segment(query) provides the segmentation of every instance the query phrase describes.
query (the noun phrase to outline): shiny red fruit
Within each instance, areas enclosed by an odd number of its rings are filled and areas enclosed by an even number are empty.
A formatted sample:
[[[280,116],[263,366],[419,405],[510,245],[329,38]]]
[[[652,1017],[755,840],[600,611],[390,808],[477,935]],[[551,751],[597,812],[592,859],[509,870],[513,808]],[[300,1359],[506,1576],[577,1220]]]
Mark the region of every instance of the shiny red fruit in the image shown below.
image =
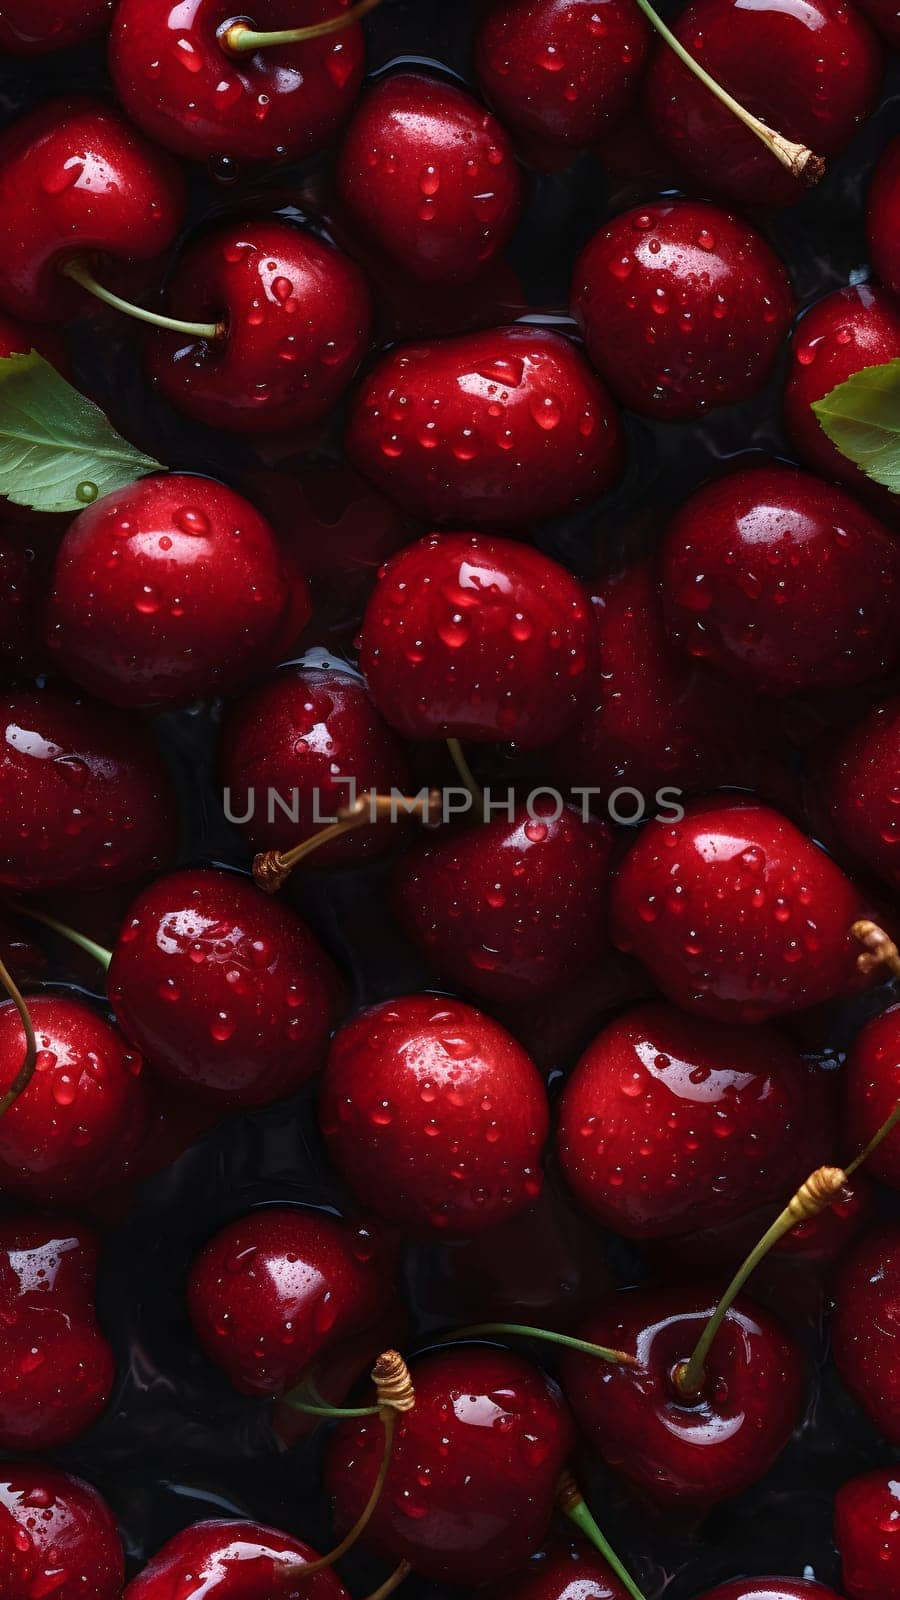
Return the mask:
[[[900,699],[891,699],[875,705],[864,719],[840,741],[828,764],[824,797],[842,848],[887,884],[900,889]]]
[[[0,1464],[0,1553],[3,1557],[4,1600],[92,1600],[119,1600],[124,1582],[124,1560],[122,1546],[111,1511],[93,1487],[46,1464],[7,1461]],[[8,1554],[3,1544],[2,1524],[8,1522],[11,1534]]]
[[[539,328],[516,325],[439,340],[402,345],[384,355],[363,380],[352,403],[346,431],[346,449],[354,465],[406,511],[433,523],[474,523],[509,529],[545,518],[606,492],[621,475],[624,449],[620,420],[608,393],[571,340]]]
[[[611,897],[611,934],[616,945],[642,960],[665,997],[688,1012],[727,1022],[758,1022],[813,1006],[857,988],[860,980],[856,964],[858,949],[849,929],[865,912],[858,890],[823,851],[777,811],[756,801],[714,796],[688,804],[682,822],[650,822],[642,829],[614,878]]]
[[[743,1492],[764,1475],[788,1441],[799,1419],[804,1389],[803,1359],[790,1336],[770,1314],[747,1299],[736,1300],[718,1331],[706,1365],[706,1379],[700,1399],[690,1404],[681,1398],[672,1379],[675,1369],[689,1358],[716,1303],[716,1295],[692,1288],[652,1289],[633,1290],[609,1298],[578,1330],[579,1337],[637,1356],[636,1367],[609,1364],[591,1356],[565,1351],[562,1360],[562,1387],[587,1439],[609,1466],[661,1503],[708,1505]]]
[[[900,10],[896,0],[858,0],[859,7],[885,41],[895,48],[900,47]]]
[[[892,1006],[866,1023],[858,1033],[849,1052],[841,1077],[843,1101],[843,1125],[846,1147],[853,1154],[865,1147],[889,1116],[900,1099],[900,1006]],[[874,1178],[900,1189],[900,1132],[894,1130],[867,1159],[866,1168]]]
[[[195,1260],[188,1279],[188,1307],[197,1337],[210,1359],[223,1368],[236,1388],[246,1394],[274,1396],[298,1386],[310,1367],[382,1318],[396,1297],[393,1252],[379,1231],[308,1208],[265,1206],[227,1225],[203,1248]]]
[[[45,639],[61,668],[81,686],[115,704],[129,707],[169,705],[233,688],[252,673],[275,663],[287,638],[310,613],[304,580],[284,559],[271,528],[246,499],[220,483],[190,474],[173,473],[144,479],[97,501],[76,517],[64,537],[57,556],[45,616]]]
[[[597,1036],[566,1081],[559,1110],[557,1148],[564,1176],[584,1208],[614,1232],[636,1239],[663,1238],[723,1223],[788,1195],[810,1170],[807,1130],[809,1088],[805,1066],[790,1044],[773,1030],[741,1029],[690,1017],[660,1004],[644,1004],[627,1011]]]
[[[900,1294],[900,1230],[896,1226],[871,1230],[842,1260],[837,1277],[831,1334],[834,1360],[845,1385],[891,1444],[900,1445],[900,1338],[896,1310]]]
[[[618,0],[492,0],[480,21],[475,44],[476,69],[483,92],[515,136],[569,153],[596,143],[633,103],[649,48],[650,30],[638,8]]]
[[[455,85],[420,73],[402,72],[381,79],[363,98],[342,141],[336,175],[338,197],[352,229],[407,276],[433,283],[464,282],[476,277],[504,249],[520,217],[524,187],[507,131],[482,105]]]
[[[348,1600],[347,1593],[334,1570],[327,1568],[304,1580],[302,1566],[318,1558],[318,1552],[289,1534],[249,1521],[221,1520],[194,1524],[174,1536],[149,1561],[142,1572],[126,1587],[124,1600],[171,1600],[177,1592],[178,1600]]]
[[[843,1587],[849,1600],[900,1600],[900,1482],[896,1468],[886,1466],[846,1481],[835,1497],[835,1539],[841,1558]]]
[[[266,1104],[294,1093],[321,1064],[334,1017],[336,977],[329,958],[304,923],[238,873],[197,868],[162,876],[132,903],[117,942],[109,973],[109,997],[124,1032],[168,1079],[230,1107]]]
[[[260,220],[221,227],[194,240],[182,256],[169,283],[166,313],[189,320],[222,323],[224,332],[218,340],[199,340],[155,330],[147,347],[148,373],[174,408],[210,426],[243,433],[302,428],[323,418],[340,399],[370,343],[371,303],[364,275],[348,257],[303,229],[282,222]]]
[[[79,1437],[100,1416],[109,1401],[115,1374],[112,1352],[97,1323],[94,1302],[99,1245],[92,1231],[79,1223],[40,1217],[19,1218],[0,1221],[0,1320],[4,1329],[4,1356],[0,1377],[0,1449],[28,1452],[53,1450]]]
[[[900,136],[888,145],[877,166],[869,189],[866,220],[870,259],[875,271],[885,285],[895,294],[900,295]]]
[[[718,1586],[713,1590],[704,1592],[697,1600],[843,1600],[836,1591],[814,1581],[798,1578],[762,1577],[735,1580]]]
[[[470,1346],[424,1356],[411,1366],[417,1404],[398,1419],[385,1486],[363,1542],[393,1564],[404,1558],[423,1578],[465,1584],[488,1582],[514,1571],[542,1542],[551,1519],[558,1480],[573,1443],[573,1426],[558,1389],[538,1367],[506,1351]],[[350,1528],[361,1512],[371,1491],[383,1451],[383,1429],[378,1418],[341,1422],[326,1447],[325,1485],[333,1497],[338,1529]]]
[[[661,551],[661,589],[664,613],[672,636],[688,653],[764,692],[782,694],[810,688],[838,688],[884,674],[900,656],[900,641],[893,616],[900,603],[900,540],[864,506],[843,490],[790,467],[778,464],[742,469],[709,482],[686,501],[670,523]]]
[[[0,51],[5,54],[27,57],[41,55],[71,47],[100,33],[108,24],[112,11],[113,0],[6,0],[0,20]]]
[[[828,161],[838,156],[873,108],[881,83],[882,59],[878,43],[863,15],[841,0],[764,0],[749,10],[738,0],[695,0],[679,13],[672,26],[678,39],[713,78],[745,108],[772,129]],[[644,108],[652,130],[693,183],[742,204],[771,206],[795,203],[804,189],[749,129],[683,66],[669,47],[659,40],[645,80]]]
[[[319,1120],[332,1159],[365,1207],[412,1233],[470,1234],[490,1227],[525,1208],[539,1194],[542,1183],[541,1155],[550,1125],[545,1087],[530,1057],[510,1034],[490,1017],[459,1001],[423,993],[388,1001],[366,1011],[337,1031],[322,1080]]]
[[[741,220],[708,203],[674,199],[661,201],[620,214],[593,236],[575,263],[571,308],[583,327],[588,354],[620,403],[639,413],[667,420],[686,420],[747,398],[765,384],[794,312],[794,299],[786,269],[762,236]]]
[[[553,1548],[530,1561],[521,1571],[505,1581],[499,1592],[500,1600],[629,1600],[628,1593],[602,1558],[589,1548],[580,1546]]]
[[[360,662],[374,700],[385,719],[409,739],[442,739],[451,737],[478,742],[513,742],[526,749],[545,744],[571,722],[585,693],[592,653],[588,602],[578,582],[565,568],[529,546],[488,535],[434,534],[400,551],[382,571],[363,620]]]
[[[324,147],[347,120],[365,72],[363,30],[357,23],[329,36],[243,53],[230,52],[223,37],[226,26],[236,19],[230,0],[120,0],[110,35],[109,66],[117,98],[132,120],[158,143],[191,160],[222,159],[253,163],[302,158]],[[334,18],[352,0],[255,0],[251,25],[260,32],[299,28]]]
[[[11,124],[0,138],[0,207],[8,232],[0,266],[0,306],[11,315],[43,321],[63,321],[85,308],[86,295],[59,270],[71,257],[111,257],[142,261],[156,257],[170,246],[183,220],[184,186],[177,168],[105,105],[85,99],[53,100]]]

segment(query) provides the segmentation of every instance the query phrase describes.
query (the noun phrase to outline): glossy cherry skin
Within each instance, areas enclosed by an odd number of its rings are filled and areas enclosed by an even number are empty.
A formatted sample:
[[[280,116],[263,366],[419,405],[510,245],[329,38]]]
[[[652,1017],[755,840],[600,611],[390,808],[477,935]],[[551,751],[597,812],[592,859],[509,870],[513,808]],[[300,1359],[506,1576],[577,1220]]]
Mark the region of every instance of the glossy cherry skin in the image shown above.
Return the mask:
[[[835,1538],[842,1560],[842,1583],[849,1600],[900,1600],[900,1485],[896,1468],[885,1466],[846,1481],[835,1497]]]
[[[843,1600],[835,1591],[815,1581],[795,1578],[764,1577],[748,1579],[740,1579],[717,1586],[714,1590],[705,1592],[696,1600]]]
[[[440,975],[490,1000],[515,1002],[553,993],[562,983],[602,957],[607,948],[606,909],[610,869],[611,837],[608,827],[567,807],[554,818],[555,803],[535,801],[530,809],[520,808],[513,819],[476,823],[450,836],[427,839],[399,864],[395,882],[395,903],[402,926]]]
[[[434,283],[467,281],[476,277],[506,247],[522,210],[523,184],[508,133],[482,105],[455,85],[420,73],[400,72],[379,80],[361,101],[342,141],[336,173],[337,195],[352,229],[407,276]]]
[[[143,479],[98,501],[77,516],[65,534],[56,559],[44,622],[45,639],[61,668],[82,687],[120,706],[160,706],[186,701],[234,687],[253,672],[276,663],[286,631],[311,610],[303,578],[284,559],[269,525],[242,495],[210,479],[175,473]]]
[[[705,1388],[698,1403],[688,1404],[679,1397],[672,1378],[674,1369],[689,1358],[716,1303],[717,1293],[678,1287],[638,1289],[612,1296],[577,1330],[579,1337],[637,1356],[638,1366],[626,1368],[566,1350],[562,1359],[562,1388],[589,1443],[613,1469],[661,1503],[708,1505],[743,1492],[765,1474],[788,1440],[799,1419],[804,1389],[803,1358],[790,1336],[771,1315],[746,1298],[736,1301],[717,1334],[707,1363]]]
[[[866,220],[870,259],[876,272],[884,284],[895,294],[900,295],[900,136],[888,145],[877,166],[869,189]]]
[[[895,0],[859,0],[859,7],[885,41],[896,49],[900,44],[900,11]]]
[[[556,333],[524,326],[510,326],[445,339],[402,345],[384,355],[364,378],[352,402],[346,432],[346,448],[352,462],[404,510],[431,522],[511,528],[550,516],[607,491],[621,475],[624,449],[620,420],[609,395],[574,344]]]
[[[4,1600],[39,1600],[43,1596],[52,1596],[54,1600],[120,1600],[124,1579],[124,1555],[113,1515],[95,1488],[46,1464],[21,1461],[0,1462],[0,1517],[8,1519],[13,1531],[4,1565]]]
[[[168,1079],[230,1107],[267,1104],[292,1093],[320,1066],[332,1023],[336,980],[330,960],[304,923],[238,873],[196,868],[167,874],[138,896],[127,913],[109,971],[109,998],[124,1032]]]
[[[361,84],[364,68],[364,42],[361,26],[352,24],[337,34],[241,54],[229,54],[220,35],[236,15],[228,0],[188,0],[188,4],[145,0],[123,0],[117,8],[110,36],[109,64],[117,99],[132,120],[158,143],[191,160],[226,158],[250,163],[302,158],[327,144],[347,119]],[[335,17],[351,0],[256,0],[251,23],[260,32],[302,27]]]
[[[900,1445],[900,1347],[896,1309],[900,1292],[900,1228],[887,1227],[871,1231],[843,1257],[837,1277],[832,1325],[832,1346],[835,1363],[846,1387],[892,1444]]]
[[[826,854],[779,812],[758,802],[716,796],[690,803],[681,823],[650,822],[642,829],[614,878],[611,895],[611,935],[618,947],[639,957],[666,998],[687,1012],[726,1022],[759,1022],[824,1002],[858,987],[857,947],[849,928],[865,911],[858,890]]]
[[[362,622],[360,663],[376,705],[388,722],[407,738],[432,740],[453,737],[480,743],[513,742],[525,749],[545,744],[571,722],[586,688],[592,637],[587,600],[578,582],[565,568],[531,547],[490,535],[432,534],[401,551],[383,568]]]
[[[383,1235],[370,1227],[351,1223],[312,1209],[265,1206],[227,1225],[202,1249],[190,1270],[187,1293],[188,1307],[197,1336],[208,1357],[225,1370],[235,1387],[247,1394],[277,1396],[297,1386],[313,1364],[382,1318],[396,1294],[393,1253]]]
[[[768,0],[748,11],[738,0],[696,0],[681,11],[672,25],[677,37],[722,87],[771,128],[829,161],[839,155],[873,108],[881,80],[882,58],[877,41],[864,17],[841,0],[787,0]],[[684,67],[667,45],[659,41],[644,83],[644,109],[652,131],[695,185],[741,204],[772,206],[794,203],[804,193],[801,185],[748,129]]]
[[[644,1004],[627,1011],[599,1033],[567,1080],[559,1109],[557,1148],[563,1172],[581,1205],[612,1231],[636,1239],[663,1238],[728,1221],[765,1203],[786,1198],[811,1168],[805,1127],[809,1095],[805,1065],[789,1043],[773,1030],[744,1029],[698,1019],[659,1004]]]
[[[288,1534],[250,1521],[220,1520],[193,1524],[168,1541],[126,1588],[123,1600],[170,1600],[176,1592],[179,1600],[348,1600],[347,1593],[334,1570],[327,1568],[304,1580],[301,1565],[317,1558],[317,1551]]]
[[[405,747],[376,710],[363,682],[347,669],[287,666],[261,686],[250,691],[230,709],[224,725],[218,765],[234,817],[252,816],[240,827],[255,850],[286,850],[319,832],[359,795],[406,793],[411,785]],[[310,860],[317,866],[358,860],[389,848],[398,838],[399,827],[387,820],[358,828],[323,846]],[[278,795],[286,809],[266,797]]]
[[[364,1206],[410,1233],[465,1235],[482,1231],[524,1209],[541,1192],[541,1154],[550,1124],[545,1087],[532,1061],[512,1036],[490,1017],[457,1000],[422,993],[388,1001],[366,1011],[337,1031],[322,1080],[318,1118],[332,1159]]]
[[[706,202],[665,200],[622,213],[593,236],[575,263],[571,309],[583,327],[588,354],[620,403],[639,413],[665,420],[686,420],[747,398],[765,383],[793,315],[794,300],[786,270],[761,235],[741,220]]]
[[[650,32],[640,11],[618,0],[491,0],[479,22],[475,47],[476,71],[485,96],[517,137],[569,153],[597,142],[633,103],[649,48]]]
[[[850,730],[833,751],[826,770],[825,798],[831,820],[844,850],[886,883],[900,889],[900,699],[892,699],[876,704],[860,724]]]
[[[99,1247],[94,1233],[82,1224],[36,1216],[0,1221],[0,1316],[4,1329],[4,1360],[0,1377],[0,1448],[19,1452],[51,1451],[79,1437],[99,1417],[109,1401],[115,1374],[112,1352],[97,1323],[94,1302]]]
[[[662,546],[660,571],[663,608],[672,637],[690,654],[764,692],[782,694],[810,688],[838,688],[884,674],[898,658],[900,643],[892,618],[900,599],[900,540],[863,505],[844,490],[787,466],[777,464],[745,468],[711,481],[689,498],[671,521]]]
[[[13,0],[5,4],[0,22],[0,53],[22,56],[36,56],[71,47],[102,32],[110,19],[113,0],[50,0]]]
[[[417,1404],[396,1422],[392,1457],[383,1493],[365,1535],[365,1544],[393,1564],[404,1558],[423,1578],[465,1584],[492,1581],[514,1570],[541,1544],[550,1522],[558,1479],[573,1444],[573,1425],[558,1389],[542,1370],[509,1351],[471,1346],[427,1355],[410,1366]],[[326,1447],[325,1484],[333,1498],[338,1529],[350,1528],[367,1502],[383,1452],[383,1430],[378,1418],[341,1422]]]
[[[181,225],[184,207],[183,181],[176,167],[113,111],[98,102],[82,99],[50,102],[10,125],[0,139],[0,207],[8,222],[8,236],[0,263],[0,306],[14,316],[43,321],[63,321],[89,304],[85,292],[61,274],[60,267],[73,257],[111,256],[136,261],[151,260],[169,247]]]
[[[321,419],[340,399],[370,343],[371,303],[364,275],[348,257],[305,230],[279,221],[254,220],[204,233],[185,250],[169,283],[166,312],[179,318],[225,323],[225,334],[218,340],[200,340],[156,330],[147,345],[148,373],[174,408],[212,427],[245,433],[301,428]]]
[[[628,1600],[627,1592],[602,1558],[589,1547],[579,1546],[553,1548],[530,1561],[521,1571],[505,1581],[498,1591],[498,1600]]]
[[[0,882],[16,893],[59,888],[93,889],[127,882],[169,864],[177,841],[176,804],[170,781],[149,733],[110,709],[51,692],[23,690],[0,699]]]
[[[900,1006],[893,1006],[866,1022],[857,1035],[849,1052],[841,1077],[843,1104],[843,1123],[847,1148],[853,1153],[865,1147],[892,1112],[900,1096]],[[894,1130],[867,1159],[866,1169],[872,1176],[894,1188],[900,1188],[900,1132]]]

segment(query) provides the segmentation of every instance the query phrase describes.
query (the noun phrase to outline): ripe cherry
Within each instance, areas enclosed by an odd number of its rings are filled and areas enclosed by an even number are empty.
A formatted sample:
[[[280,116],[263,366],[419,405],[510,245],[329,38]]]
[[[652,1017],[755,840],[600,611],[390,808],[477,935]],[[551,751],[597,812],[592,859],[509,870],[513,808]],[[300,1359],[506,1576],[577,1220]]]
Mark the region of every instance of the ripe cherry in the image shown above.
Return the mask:
[[[877,166],[869,189],[866,220],[870,257],[873,267],[884,284],[895,294],[900,295],[900,137],[896,137],[887,147]]]
[[[562,1357],[563,1389],[590,1444],[612,1468],[659,1501],[708,1505],[742,1492],[763,1476],[789,1439],[799,1418],[804,1386],[802,1357],[791,1339],[771,1315],[746,1299],[738,1299],[728,1312],[709,1353],[703,1390],[695,1402],[683,1399],[672,1376],[690,1354],[715,1305],[715,1298],[693,1288],[648,1289],[610,1296],[578,1330],[580,1336],[636,1355],[637,1366],[613,1365],[567,1350]]]
[[[203,1248],[193,1264],[188,1281],[188,1306],[196,1334],[208,1357],[224,1369],[232,1382],[242,1393],[273,1396],[297,1386],[315,1363],[333,1357],[336,1348],[376,1324],[396,1297],[393,1249],[377,1229],[344,1221],[310,1208],[265,1206],[227,1225]]]
[[[237,873],[195,868],[165,875],[139,895],[128,910],[110,965],[108,994],[123,1030],[167,1079],[230,1107],[266,1104],[294,1093],[319,1067],[334,1017],[336,977],[329,958],[304,923]]]
[[[409,1232],[465,1235],[486,1229],[525,1208],[540,1192],[543,1177],[540,1161],[549,1126],[546,1092],[535,1065],[516,1040],[488,1016],[459,1001],[423,994],[401,997],[369,1009],[337,1031],[323,1076],[319,1109],[320,1125],[333,1160],[364,1205]]]
[[[244,433],[301,428],[321,419],[338,402],[369,345],[372,307],[364,276],[348,257],[301,228],[277,221],[254,220],[218,228],[197,238],[180,258],[168,289],[168,309],[178,318],[196,318],[221,325],[221,337],[207,341],[157,329],[151,336],[147,352],[148,371],[172,406],[208,425]]]
[[[900,1600],[900,1485],[896,1467],[882,1467],[851,1479],[842,1486],[835,1498],[835,1540],[841,1557],[843,1586],[850,1600]]]
[[[896,49],[900,44],[900,10],[897,5],[897,0],[859,0],[859,7],[885,41]]]
[[[385,1487],[365,1534],[365,1543],[388,1560],[405,1559],[424,1578],[466,1584],[490,1581],[515,1570],[542,1542],[551,1518],[559,1476],[573,1443],[573,1426],[558,1389],[540,1369],[507,1351],[470,1346],[423,1356],[412,1367],[416,1407],[398,1419]],[[364,1509],[382,1456],[382,1427],[378,1418],[341,1422],[326,1448],[325,1483],[333,1498],[338,1528],[349,1528]]]
[[[499,1592],[500,1600],[629,1600],[628,1593],[602,1558],[584,1545],[554,1548],[529,1562],[527,1566],[505,1582]]]
[[[607,491],[621,475],[624,449],[620,420],[608,393],[571,340],[540,328],[516,325],[444,339],[400,346],[384,355],[363,380],[350,407],[345,446],[353,463],[406,511],[431,522],[515,527],[550,516]]]
[[[734,1580],[718,1586],[713,1590],[704,1592],[697,1600],[843,1600],[835,1591],[817,1582],[801,1578],[762,1577],[758,1578]]]
[[[891,699],[875,705],[864,719],[844,736],[833,752],[827,767],[825,797],[830,817],[843,849],[894,888],[900,888],[900,740],[900,699]]]
[[[27,57],[41,55],[74,46],[100,33],[107,25],[111,16],[113,0],[11,0],[4,7],[0,25],[0,49],[5,54]]]
[[[419,73],[401,72],[380,80],[363,98],[342,141],[336,176],[338,196],[351,226],[367,242],[409,277],[437,283],[466,281],[475,277],[505,248],[522,210],[523,184],[508,134],[498,121],[470,96],[452,84]]]
[[[852,1150],[863,1149],[885,1121],[900,1098],[900,1006],[892,1006],[866,1023],[856,1036],[841,1077],[843,1101],[843,1120],[848,1147]],[[868,1166],[873,1176],[895,1188],[900,1188],[900,1131],[894,1130],[869,1157]]]
[[[221,1520],[194,1524],[169,1539],[126,1588],[123,1600],[170,1600],[176,1592],[179,1600],[348,1600],[347,1592],[334,1571],[327,1567],[304,1579],[303,1564],[317,1559],[318,1552],[291,1535],[250,1521]]]
[[[575,263],[571,308],[583,327],[588,355],[621,403],[640,413],[668,420],[685,420],[746,398],[765,384],[794,312],[794,300],[786,270],[763,237],[741,220],[708,203],[674,199],[661,201],[620,214],[593,236]]]
[[[895,1309],[900,1291],[900,1230],[893,1226],[869,1231],[842,1260],[838,1271],[832,1326],[832,1344],[835,1363],[846,1386],[892,1445],[900,1444],[900,1349]]]
[[[830,858],[780,813],[756,801],[714,796],[688,804],[684,820],[673,824],[651,821],[642,829],[614,878],[611,895],[611,934],[616,945],[641,959],[665,997],[688,1012],[727,1022],[758,1022],[818,1004],[858,987],[861,980],[856,964],[858,948],[849,930],[862,913],[861,895]]]
[[[408,738],[514,742],[526,749],[545,744],[571,722],[586,690],[591,638],[587,600],[579,584],[565,568],[528,546],[500,538],[463,533],[428,536],[398,553],[382,571],[363,620],[360,662],[375,703],[387,721]]]
[[[43,1596],[52,1596],[54,1600],[120,1600],[124,1581],[124,1560],[122,1546],[112,1513],[95,1488],[46,1464],[0,1461],[0,1516],[11,1525],[10,1551],[6,1552],[0,1530],[0,1551],[4,1560],[4,1600],[39,1600]]]
[[[738,0],[694,0],[677,15],[672,31],[705,70],[746,109],[786,138],[808,147],[825,159],[839,155],[873,107],[881,81],[882,61],[877,41],[864,17],[839,0],[771,0],[748,11]],[[695,185],[743,204],[768,206],[794,203],[802,193],[802,185],[746,127],[660,42],[645,77],[644,106],[651,128]]]
[[[808,688],[839,688],[886,672],[900,654],[900,640],[891,619],[900,598],[900,542],[865,506],[842,490],[790,467],[778,464],[745,468],[711,481],[687,500],[668,527],[661,553],[661,586],[664,612],[673,637],[688,653],[763,691],[782,694]]]
[[[25,1452],[54,1450],[79,1437],[98,1418],[108,1403],[115,1375],[112,1352],[97,1323],[94,1302],[99,1245],[92,1231],[79,1223],[35,1216],[0,1221],[0,1318],[4,1327],[4,1359],[0,1376],[0,1448]]]
[[[0,305],[12,315],[43,321],[63,321],[85,307],[83,291],[64,275],[71,260],[106,256],[140,261],[154,258],[170,246],[181,224],[184,205],[183,183],[175,166],[106,106],[80,99],[49,102],[12,124],[0,139],[0,207],[8,223],[9,236],[0,263]]]
[[[234,687],[253,672],[275,663],[284,645],[310,613],[307,589],[295,566],[284,559],[269,525],[241,495],[210,479],[173,473],[140,480],[95,502],[75,518],[64,537],[56,559],[45,615],[45,639],[61,667],[81,686],[120,706],[155,706],[181,702]]]

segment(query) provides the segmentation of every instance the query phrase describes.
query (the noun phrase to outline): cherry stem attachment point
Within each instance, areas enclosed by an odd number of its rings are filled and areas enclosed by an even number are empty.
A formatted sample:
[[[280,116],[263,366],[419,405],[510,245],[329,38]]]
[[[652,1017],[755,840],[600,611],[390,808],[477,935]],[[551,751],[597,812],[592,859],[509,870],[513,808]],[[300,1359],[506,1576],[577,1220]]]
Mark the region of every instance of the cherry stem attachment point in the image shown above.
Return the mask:
[[[410,1563],[403,1559],[392,1574],[375,1590],[368,1596],[364,1600],[386,1600],[406,1578],[412,1570]]]
[[[621,1562],[597,1524],[584,1499],[583,1495],[570,1471],[566,1469],[561,1476],[557,1492],[557,1504],[563,1513],[602,1556],[632,1600],[644,1600],[644,1596]]]
[[[254,30],[247,22],[235,21],[228,25],[218,37],[225,50],[233,54],[244,54],[271,47],[292,45],[339,33],[360,20],[379,4],[381,0],[360,0],[346,12],[317,23],[298,28],[266,32]]]
[[[20,991],[4,963],[0,959],[0,981],[18,1011],[25,1036],[26,1045],[25,1052],[19,1071],[10,1087],[0,1099],[0,1116],[1,1118],[27,1088],[34,1074],[37,1055],[37,1047],[33,1024],[28,1008]]]
[[[77,259],[69,262],[60,269],[69,278],[94,297],[133,318],[161,329],[208,341],[223,339],[225,332],[225,323],[197,323],[173,318],[138,306],[124,299],[100,284],[84,261]]]
[[[524,1324],[497,1322],[469,1326],[442,1337],[440,1343],[491,1336],[523,1337],[554,1344],[619,1365],[635,1367],[638,1363],[635,1357],[623,1351],[595,1344],[569,1335]]]
[[[362,826],[373,825],[382,820],[398,821],[401,814],[418,817],[425,826],[434,825],[441,815],[441,794],[431,789],[413,797],[364,794],[359,796],[350,804],[337,810],[337,821],[309,837],[287,852],[273,850],[257,854],[253,861],[252,874],[257,886],[268,894],[276,894],[293,870],[300,862],[323,846]]]
[[[804,145],[789,140],[749,112],[698,63],[668,26],[664,23],[648,0],[637,0],[638,5],[655,30],[686,67],[742,124],[760,140],[791,176],[806,186],[815,186],[825,174],[825,162]]]
[[[851,928],[851,935],[864,947],[857,958],[857,967],[861,974],[868,975],[883,966],[893,978],[900,977],[900,953],[896,944],[878,924],[869,920],[861,920],[854,923]]]
[[[485,814],[483,792],[474,775],[459,740],[455,738],[447,738],[446,743],[449,754],[463,785],[472,798],[475,811],[484,819]]]
[[[48,928],[82,949],[96,961],[106,972],[109,968],[112,960],[112,952],[87,936],[78,932],[47,913],[38,911],[14,902],[7,902],[13,911]]]

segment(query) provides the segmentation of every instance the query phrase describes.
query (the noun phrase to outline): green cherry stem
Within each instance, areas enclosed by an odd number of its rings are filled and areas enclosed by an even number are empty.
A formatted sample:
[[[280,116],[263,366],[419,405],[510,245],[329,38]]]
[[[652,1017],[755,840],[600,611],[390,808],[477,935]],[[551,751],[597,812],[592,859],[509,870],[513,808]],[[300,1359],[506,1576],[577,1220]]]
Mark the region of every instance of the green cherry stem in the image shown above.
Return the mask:
[[[236,21],[227,26],[220,35],[220,42],[230,54],[243,54],[266,48],[297,44],[338,33],[360,20],[379,4],[381,0],[360,0],[347,11],[318,23],[297,28],[265,32],[254,30],[247,22]]]
[[[644,1600],[644,1596],[615,1553],[593,1517],[571,1472],[567,1470],[562,1475],[557,1492],[557,1501],[559,1508],[602,1556],[632,1600]]]
[[[619,1365],[637,1366],[636,1358],[623,1351],[606,1347],[568,1335],[523,1324],[497,1322],[468,1326],[441,1337],[440,1343],[491,1336],[521,1337],[547,1342]]]
[[[459,740],[455,738],[447,738],[446,743],[450,756],[463,785],[472,797],[474,809],[484,819],[484,795],[473,773]]]
[[[252,865],[252,874],[257,887],[269,894],[277,893],[297,865],[326,844],[365,825],[373,825],[382,820],[398,820],[401,810],[404,815],[417,816],[424,825],[429,826],[433,815],[440,818],[441,798],[439,791],[424,791],[413,797],[366,794],[360,795],[350,804],[337,810],[337,820],[285,852],[271,850],[257,854]]]
[[[7,992],[19,1014],[25,1036],[25,1051],[20,1068],[11,1086],[0,1099],[0,1117],[2,1117],[29,1085],[35,1070],[37,1050],[34,1028],[28,1008],[20,991],[4,963],[0,959],[0,982]]]
[[[133,318],[161,329],[208,341],[223,339],[225,332],[225,323],[201,323],[172,318],[136,305],[122,298],[98,282],[93,273],[82,259],[68,261],[60,270],[69,278],[94,297]]]
[[[73,929],[45,912],[38,911],[15,902],[9,902],[11,910],[48,928],[83,950],[93,958],[106,972],[109,968],[112,960],[112,952],[87,936]]]
[[[808,186],[813,186],[821,180],[825,171],[825,162],[805,146],[789,140],[750,113],[701,66],[659,16],[648,0],[637,0],[638,5],[655,30],[692,74],[750,131],[756,136],[795,179]]]
[[[368,1595],[364,1600],[386,1600],[406,1578],[412,1570],[410,1563],[403,1559],[394,1571],[379,1587]]]

